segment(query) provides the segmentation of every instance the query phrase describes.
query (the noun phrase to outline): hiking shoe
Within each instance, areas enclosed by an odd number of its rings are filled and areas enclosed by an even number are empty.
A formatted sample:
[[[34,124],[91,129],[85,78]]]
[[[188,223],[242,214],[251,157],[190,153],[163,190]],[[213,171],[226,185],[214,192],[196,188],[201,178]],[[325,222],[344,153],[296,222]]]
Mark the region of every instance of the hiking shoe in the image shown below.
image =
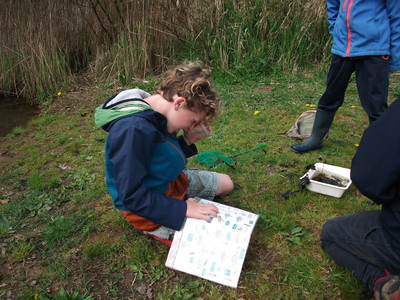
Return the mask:
[[[374,296],[375,300],[400,300],[400,277],[395,275],[389,274],[389,272],[385,270],[387,274],[387,275],[383,277],[378,279],[375,283],[375,287]]]
[[[168,228],[164,226],[161,226],[156,229],[152,231],[142,231],[147,235],[148,235],[161,242],[170,247],[172,243],[173,235],[174,237],[175,230]]]

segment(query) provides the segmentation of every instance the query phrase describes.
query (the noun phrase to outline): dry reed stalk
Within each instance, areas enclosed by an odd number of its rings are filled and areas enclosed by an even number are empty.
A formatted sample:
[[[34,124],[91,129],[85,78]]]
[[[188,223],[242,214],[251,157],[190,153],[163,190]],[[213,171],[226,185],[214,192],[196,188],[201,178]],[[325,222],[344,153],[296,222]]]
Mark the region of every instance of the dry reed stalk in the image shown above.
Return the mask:
[[[0,12],[0,26],[5,29],[0,31],[1,65],[9,68],[2,71],[10,78],[0,77],[0,90],[25,94],[31,97],[41,91],[53,89],[63,85],[67,76],[74,72],[89,71],[95,80],[104,80],[122,78],[127,82],[135,77],[146,77],[149,73],[161,72],[166,65],[172,64],[182,58],[191,58],[212,61],[213,66],[228,69],[246,65],[260,69],[276,64],[289,69],[308,61],[314,61],[323,58],[329,46],[326,31],[325,3],[318,0],[305,1],[297,0],[206,0],[202,1],[182,0],[157,0],[151,1],[141,0],[119,1],[89,0],[40,0],[36,1],[14,0],[3,0]]]

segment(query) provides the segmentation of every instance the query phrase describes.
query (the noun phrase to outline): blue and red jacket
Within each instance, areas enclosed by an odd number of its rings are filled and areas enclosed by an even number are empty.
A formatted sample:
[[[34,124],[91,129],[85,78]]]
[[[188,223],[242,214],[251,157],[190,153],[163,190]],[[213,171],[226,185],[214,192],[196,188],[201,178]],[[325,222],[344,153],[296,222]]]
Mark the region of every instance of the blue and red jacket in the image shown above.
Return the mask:
[[[332,36],[333,40],[331,52],[342,57],[356,57],[382,55],[383,56],[390,56],[389,65],[390,72],[400,70],[400,0],[327,0],[327,8],[329,27],[329,32]]]
[[[128,211],[159,224],[179,231],[186,216],[187,205],[184,201],[162,195],[169,189],[169,183],[178,177],[187,163],[187,158],[198,153],[195,145],[188,146],[182,138],[177,138],[175,134],[169,134],[166,129],[167,119],[161,114],[152,110],[145,110],[117,118],[101,127],[108,132],[105,151],[106,171],[106,179],[107,187],[115,205],[119,210]],[[136,102],[141,101],[146,104],[142,99],[124,99],[120,101],[132,100]],[[108,102],[113,99],[111,97],[104,105],[105,109]]]

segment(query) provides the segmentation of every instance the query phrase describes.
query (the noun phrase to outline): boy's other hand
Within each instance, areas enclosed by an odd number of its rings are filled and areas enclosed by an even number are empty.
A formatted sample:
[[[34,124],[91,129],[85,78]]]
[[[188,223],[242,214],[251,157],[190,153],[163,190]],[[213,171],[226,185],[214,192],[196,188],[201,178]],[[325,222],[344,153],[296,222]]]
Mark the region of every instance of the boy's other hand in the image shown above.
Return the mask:
[[[202,140],[210,136],[211,134],[211,128],[203,122],[193,128],[189,128],[183,129],[184,133],[184,138],[187,144],[190,145],[197,142]]]

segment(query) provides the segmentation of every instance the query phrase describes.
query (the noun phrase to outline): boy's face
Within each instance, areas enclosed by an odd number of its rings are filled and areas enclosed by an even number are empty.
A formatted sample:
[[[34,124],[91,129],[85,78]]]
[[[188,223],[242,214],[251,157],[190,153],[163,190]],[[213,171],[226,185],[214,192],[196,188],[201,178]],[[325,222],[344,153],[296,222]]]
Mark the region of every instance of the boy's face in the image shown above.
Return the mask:
[[[195,112],[186,108],[185,104],[186,100],[180,97],[174,100],[173,109],[171,113],[168,117],[167,128],[169,133],[177,132],[182,129],[192,129],[206,118],[207,114],[206,112]]]

